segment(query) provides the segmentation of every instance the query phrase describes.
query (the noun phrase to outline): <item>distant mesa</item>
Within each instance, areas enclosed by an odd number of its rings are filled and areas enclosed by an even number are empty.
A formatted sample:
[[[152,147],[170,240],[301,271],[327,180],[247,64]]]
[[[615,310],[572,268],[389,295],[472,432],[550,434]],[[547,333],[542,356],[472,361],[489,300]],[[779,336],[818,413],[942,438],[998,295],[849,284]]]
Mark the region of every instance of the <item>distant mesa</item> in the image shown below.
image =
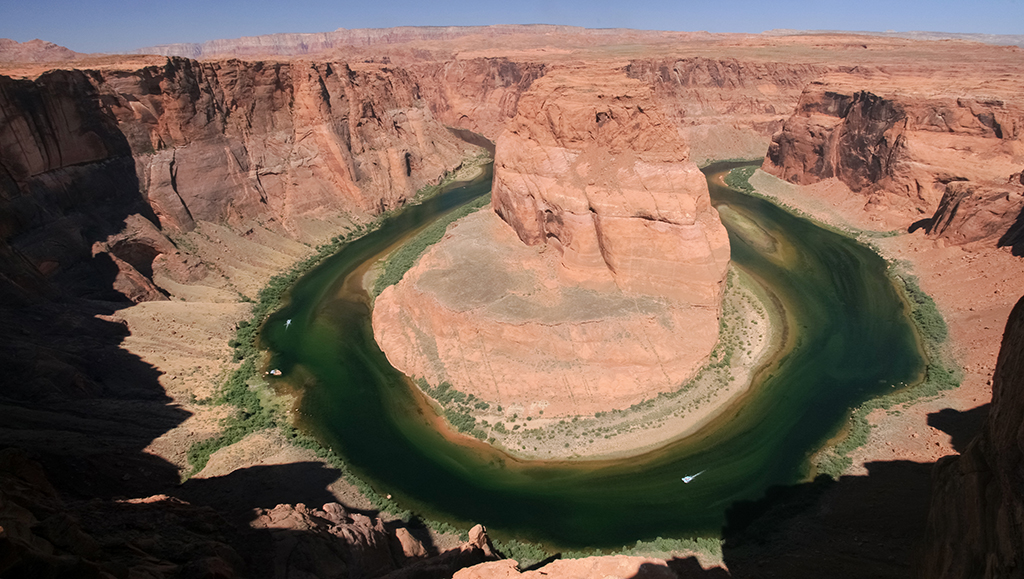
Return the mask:
[[[51,63],[72,61],[81,58],[85,55],[56,44],[38,39],[20,43],[12,39],[0,38],[0,62],[39,63]]]

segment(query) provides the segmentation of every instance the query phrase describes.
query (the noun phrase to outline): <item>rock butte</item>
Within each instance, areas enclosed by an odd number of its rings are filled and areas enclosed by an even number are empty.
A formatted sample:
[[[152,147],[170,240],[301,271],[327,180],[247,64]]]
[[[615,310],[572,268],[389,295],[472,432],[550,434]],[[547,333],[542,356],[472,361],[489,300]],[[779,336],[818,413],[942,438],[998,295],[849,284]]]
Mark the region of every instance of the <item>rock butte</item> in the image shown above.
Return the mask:
[[[373,321],[375,337],[395,368],[435,385],[445,382],[486,401],[547,416],[584,415],[630,405],[683,384],[706,361],[716,341],[724,280],[729,260],[728,236],[710,202],[704,176],[687,157],[688,148],[678,129],[659,112],[650,87],[626,76],[624,70],[569,67],[549,71],[519,99],[518,114],[497,141],[492,202],[495,214],[473,215],[432,248],[398,285],[387,289],[376,299]]]
[[[46,476],[14,453],[0,452],[4,565],[30,565],[34,574],[67,575],[69,568],[99,576],[180,576],[210,571],[224,577],[313,572],[331,551],[351,569],[368,569],[345,555],[401,558],[420,552],[401,532],[391,535],[402,547],[363,553],[369,527],[347,528],[305,507],[274,509],[262,489],[285,503],[361,503],[361,496],[304,468],[338,477],[312,454],[287,446],[275,430],[256,433],[211,458],[209,470],[180,485],[190,444],[218,435],[225,408],[197,402],[212,397],[222,381],[235,324],[249,311],[238,295],[254,296],[271,276],[310,254],[311,247],[404,201],[471,151],[444,127],[468,128],[496,141],[516,117],[522,100],[548,74],[591,68],[595,80],[616,69],[651,90],[659,113],[686,136],[692,161],[768,156],[763,170],[801,185],[795,206],[875,230],[916,228],[914,233],[879,240],[902,249],[949,322],[954,349],[964,358],[964,386],[880,419],[854,469],[927,462],[955,450],[923,408],[971,413],[988,398],[1000,332],[1021,287],[1022,122],[1024,59],[1018,47],[838,34],[725,35],[534,26],[379,30],[248,38],[166,49],[208,59],[78,54],[44,42],[0,41],[0,312],[2,446],[24,448],[45,467]],[[988,427],[962,458],[939,469],[922,577],[1005,576],[1020,569],[1019,462],[1021,316],[1019,307],[1009,324]],[[769,533],[724,555],[732,576],[796,576],[911,576],[917,547],[915,532],[885,533],[924,526],[902,517],[900,509],[928,491],[876,468],[867,476],[846,476],[788,522],[772,519]],[[555,231],[526,213],[516,232],[486,213],[477,219],[544,266],[546,284],[629,282],[597,267],[593,254],[563,251],[584,238],[525,246],[515,233]],[[559,562],[562,576],[643,572],[642,559],[618,565],[583,560]],[[278,532],[251,529],[253,507],[265,508],[257,524],[292,520]],[[516,566],[503,563],[479,571],[511,577]],[[533,200],[575,214],[575,210],[538,193]],[[851,516],[839,516],[847,493],[855,498]],[[623,81],[623,94],[639,95],[633,82]],[[236,515],[223,502],[228,495],[244,514]],[[632,289],[653,305],[664,299]],[[450,576],[453,568],[440,566],[433,576]],[[311,500],[302,485],[318,486]]]

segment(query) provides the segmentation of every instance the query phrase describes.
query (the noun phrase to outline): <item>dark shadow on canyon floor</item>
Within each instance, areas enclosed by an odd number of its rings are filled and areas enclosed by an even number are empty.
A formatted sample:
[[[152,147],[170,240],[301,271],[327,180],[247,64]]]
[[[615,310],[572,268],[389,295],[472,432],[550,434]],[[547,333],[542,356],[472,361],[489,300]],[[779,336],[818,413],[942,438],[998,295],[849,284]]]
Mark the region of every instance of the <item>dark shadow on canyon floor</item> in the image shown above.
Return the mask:
[[[723,557],[728,571],[717,567],[704,570],[695,558],[675,559],[668,562],[670,568],[680,578],[833,578],[909,578],[915,575],[920,540],[923,536],[928,510],[932,464],[903,461],[867,463],[867,476],[843,476],[837,481],[825,476],[804,484],[771,488],[762,499],[738,503],[729,509],[724,534]],[[660,576],[640,573],[636,577]]]
[[[929,232],[934,222],[934,218],[925,218],[914,222],[908,227],[907,232],[912,233],[922,228],[925,232]]]
[[[1010,247],[1013,255],[1019,257],[1024,256],[1024,209],[1023,209],[1014,222],[1001,237],[998,242],[998,247]]]
[[[868,476],[842,476],[837,482],[823,476],[806,484],[770,490],[763,500],[737,504],[729,510],[725,531],[724,558],[732,576],[737,578],[756,577],[911,577],[915,568],[919,539],[923,537],[929,500],[932,464],[903,461],[867,463]]]
[[[959,411],[949,408],[929,414],[927,421],[928,425],[950,435],[952,444],[955,450],[960,453],[964,452],[969,444],[981,431],[984,423],[988,416],[991,404],[987,403],[966,411]]]
[[[271,509],[277,505],[302,503],[312,508],[319,508],[323,505],[337,500],[327,488],[341,476],[341,472],[317,462],[300,462],[277,465],[255,466],[234,471],[224,476],[188,480],[174,491],[174,495],[193,504],[211,506],[233,518],[247,518],[253,508]]]

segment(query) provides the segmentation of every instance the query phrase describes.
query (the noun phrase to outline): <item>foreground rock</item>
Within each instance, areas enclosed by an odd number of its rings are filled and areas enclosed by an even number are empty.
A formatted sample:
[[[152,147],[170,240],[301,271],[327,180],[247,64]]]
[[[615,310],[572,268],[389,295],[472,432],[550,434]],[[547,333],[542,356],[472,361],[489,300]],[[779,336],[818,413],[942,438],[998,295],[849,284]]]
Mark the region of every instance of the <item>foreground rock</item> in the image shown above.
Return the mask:
[[[565,416],[625,407],[681,385],[706,360],[717,338],[718,316],[729,254],[728,237],[709,201],[705,178],[686,156],[686,143],[654,106],[650,89],[617,70],[581,70],[571,68],[545,74],[519,102],[518,115],[497,144],[493,207],[504,223],[487,214],[474,215],[428,252],[400,285],[383,291],[375,304],[374,325],[376,339],[397,369],[435,384],[448,381],[457,389],[519,413]]]
[[[559,579],[586,579],[593,578],[616,579],[674,579],[679,576],[662,560],[640,557],[618,555],[590,557],[581,559],[562,559],[554,561],[537,570],[520,572],[517,562],[513,560],[501,560],[482,564],[461,570],[455,574],[453,579],[504,579],[549,577]]]
[[[146,577],[156,579],[182,577],[275,577],[362,578],[385,577],[447,578],[460,569],[498,558],[483,527],[478,525],[469,532],[469,541],[441,553],[426,547],[409,528],[351,511],[334,502],[317,509],[283,503],[271,509],[256,509],[248,526],[231,520],[208,506],[197,506],[164,494],[145,498],[68,502],[51,486],[42,468],[19,450],[0,450],[0,573],[4,578],[71,577],[95,578]]]
[[[959,245],[978,243],[1002,247],[1011,247],[1018,256],[1022,252],[1024,241],[1024,185],[1020,172],[1001,184],[984,184],[968,181],[959,181],[948,184],[939,206],[928,225],[929,236],[942,239],[949,243]]]
[[[961,456],[943,459],[936,465],[932,500],[921,577],[933,579],[967,579],[1020,577],[1024,571],[1024,498],[1021,494],[1024,429],[1024,298],[1017,303],[1007,322],[992,387],[992,405],[984,429]]]

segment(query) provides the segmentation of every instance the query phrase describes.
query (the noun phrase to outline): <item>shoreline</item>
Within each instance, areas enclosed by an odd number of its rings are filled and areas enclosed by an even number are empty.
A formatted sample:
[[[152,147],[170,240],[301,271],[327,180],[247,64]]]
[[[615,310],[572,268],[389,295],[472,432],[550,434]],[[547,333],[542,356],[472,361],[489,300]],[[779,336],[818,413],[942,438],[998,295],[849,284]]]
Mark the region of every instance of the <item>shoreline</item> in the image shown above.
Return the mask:
[[[712,423],[745,397],[754,385],[757,376],[785,353],[784,340],[788,333],[784,316],[768,296],[768,291],[750,275],[732,267],[723,305],[723,321],[736,331],[720,341],[710,359],[693,377],[676,390],[662,393],[626,409],[597,412],[594,416],[567,418],[537,418],[509,420],[508,413],[479,413],[478,418],[489,422],[502,421],[508,434],[490,432],[491,445],[517,460],[584,461],[631,457],[652,451],[692,434]],[[732,362],[723,368],[714,367],[729,348],[734,349]],[[449,429],[451,436],[468,437]]]
[[[867,429],[864,443],[850,449],[846,455],[852,462],[840,474],[862,476],[869,474],[869,465],[876,462],[898,460],[932,463],[945,456],[959,454],[952,435],[941,428],[939,415],[984,415],[984,407],[991,399],[991,381],[1006,319],[1016,300],[1024,274],[1024,261],[1012,255],[1009,250],[975,243],[965,246],[947,246],[944,240],[928,238],[922,229],[910,234],[905,228],[914,219],[885,209],[873,209],[863,196],[852,192],[841,183],[833,179],[806,186],[793,185],[758,169],[750,177],[751,184],[760,195],[783,208],[849,235],[916,278],[922,292],[932,298],[948,327],[948,338],[936,347],[947,364],[962,372],[961,386],[869,411],[864,418]],[[815,454],[817,459],[835,449],[852,429],[850,421]]]
[[[966,359],[965,386],[972,380],[974,385],[967,397],[959,395],[969,389],[963,387],[945,393],[940,401],[915,402],[916,412],[877,411],[868,416],[874,426],[868,444],[853,451],[854,465],[846,474],[867,474],[865,464],[873,460],[901,458],[931,459],[955,452],[948,436],[927,424],[927,410],[951,407],[970,408],[988,401],[985,383],[991,375],[1005,317],[998,307],[995,312],[988,312],[990,357],[979,364],[972,364],[971,359]],[[239,442],[215,452],[211,457],[208,471],[194,475],[198,477],[221,476],[235,470],[256,465],[282,464],[299,460],[317,460],[329,464],[329,460],[316,458],[316,454],[287,440],[275,429],[258,431]],[[194,411],[202,426],[190,421],[153,442],[148,451],[163,456],[178,456],[174,461],[187,469],[183,455],[189,444],[210,436],[213,423],[210,415],[223,416],[225,407],[185,401],[184,406]],[[941,248],[920,233],[881,239],[870,238],[871,245],[885,257],[890,257],[876,246],[879,242],[887,244],[910,239],[915,245],[902,253],[920,253],[916,262],[937,253],[960,255],[970,253],[959,248]],[[915,263],[915,270],[921,277],[922,288],[933,295],[950,324],[950,342],[954,350],[961,349],[964,341],[955,318],[951,320],[949,297],[936,295],[931,284],[942,273],[940,265],[927,272],[919,272],[919,263]],[[332,493],[347,504],[369,509],[372,497],[368,498],[341,476],[331,487]],[[814,187],[804,187],[812,193],[798,191],[786,196],[765,195],[777,203],[836,226],[826,215],[824,219],[799,200],[813,194]],[[184,375],[180,371],[168,373],[167,377],[183,382],[202,380],[194,389],[183,384],[173,389],[185,397],[186,391],[202,392],[206,381],[197,376]],[[219,356],[221,373],[232,365],[225,352]],[[236,316],[228,313],[224,320],[224,344],[233,334],[233,329],[227,327],[227,318]],[[137,318],[126,310],[123,317],[132,319],[133,335]],[[896,250],[893,254],[897,260],[909,257]],[[231,309],[249,306],[233,301]],[[838,226],[849,226],[847,219],[839,219]],[[153,327],[153,335],[160,336],[159,328]],[[1005,300],[1007,314],[1012,301]],[[907,420],[910,414],[916,414],[916,420]],[[649,432],[641,429],[639,436],[646,436]],[[1012,261],[1021,271],[1020,260]],[[760,372],[764,365],[755,367],[754,372]],[[958,311],[962,314],[969,308],[961,307]],[[915,446],[904,445],[909,439]],[[988,253],[1005,253],[997,250],[992,250]],[[666,444],[666,440],[654,446]]]

